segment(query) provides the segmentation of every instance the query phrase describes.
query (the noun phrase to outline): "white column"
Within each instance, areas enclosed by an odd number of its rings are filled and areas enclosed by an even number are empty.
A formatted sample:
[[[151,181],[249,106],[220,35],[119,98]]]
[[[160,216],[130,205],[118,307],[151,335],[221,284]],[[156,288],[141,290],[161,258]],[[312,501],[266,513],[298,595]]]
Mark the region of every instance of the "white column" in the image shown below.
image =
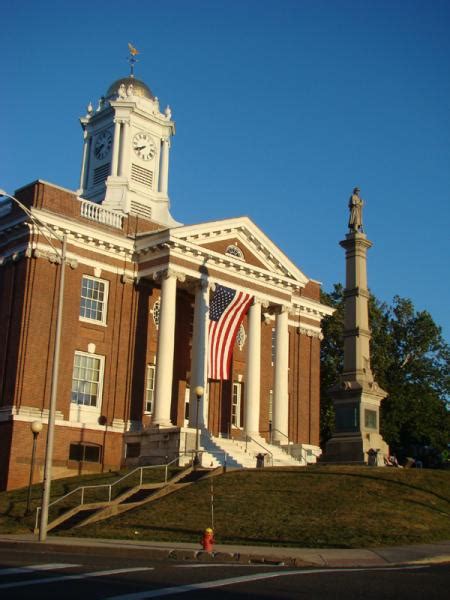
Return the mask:
[[[282,306],[276,316],[275,345],[275,363],[272,423],[273,439],[282,443],[287,443],[288,429],[288,371],[289,343],[288,320],[288,307]]]
[[[158,342],[156,366],[155,397],[155,401],[152,424],[163,426],[172,426],[170,418],[172,391],[174,350],[176,306],[176,296],[177,278],[175,273],[168,271],[163,274],[161,284],[160,314],[158,336]]]
[[[161,141],[161,157],[160,172],[159,191],[163,194],[167,195],[168,191],[168,179],[169,157],[169,137],[164,137]]]
[[[90,146],[89,141],[90,143],[90,137],[86,129],[84,129],[83,134],[84,141],[83,144],[83,150],[82,163],[80,177],[80,182],[79,187],[78,194],[82,194],[86,188],[87,163],[88,155],[88,149]]]
[[[129,120],[122,121],[123,125],[121,138],[120,149],[120,157],[119,176],[125,176],[124,170],[125,172],[125,168],[126,160],[125,162],[126,155],[128,151],[128,142],[130,126]]]
[[[249,435],[259,435],[260,395],[260,375],[261,353],[261,303],[256,298],[248,313],[248,326],[249,330],[247,344],[247,368],[245,388],[245,395],[244,426],[245,432]]]
[[[207,424],[207,419],[205,397],[207,393],[207,348],[209,289],[208,283],[203,280],[197,283],[195,294],[194,317],[193,328],[192,351],[191,373],[190,386],[189,427],[196,427],[197,399],[195,392],[196,386],[202,386],[205,392],[200,401],[199,422],[199,427],[206,428]]]
[[[118,164],[120,144],[120,129],[121,125],[119,121],[115,119],[114,123],[115,123],[114,131],[113,148],[112,163],[111,174],[113,177],[118,175]]]

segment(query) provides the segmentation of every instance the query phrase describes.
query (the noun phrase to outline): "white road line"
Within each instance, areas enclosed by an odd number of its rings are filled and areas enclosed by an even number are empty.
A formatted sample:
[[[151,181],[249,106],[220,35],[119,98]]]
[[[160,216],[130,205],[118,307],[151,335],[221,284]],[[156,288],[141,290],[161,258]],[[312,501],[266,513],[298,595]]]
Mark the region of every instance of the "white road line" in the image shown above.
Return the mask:
[[[90,572],[56,577],[49,577],[38,579],[26,580],[1,584],[0,585],[0,589],[19,587],[51,583],[57,583],[62,581],[77,580],[88,578],[106,576],[143,571],[153,570],[153,567],[137,567],[139,568],[118,569],[114,570]]]
[[[346,568],[324,569],[295,570],[271,572],[243,576],[217,580],[158,589],[110,597],[104,600],[144,600],[166,596],[174,594],[186,593],[206,589],[221,587],[235,584],[286,576],[326,573],[349,572],[389,570],[406,570],[419,569],[425,567],[424,564],[419,566],[396,567],[366,568]]]
[[[32,572],[41,571],[63,569],[77,567],[82,566],[78,564],[50,563],[47,564],[29,565],[30,566],[22,567],[8,568],[0,569],[0,575],[10,575],[32,573]]]
[[[258,563],[256,564],[234,563],[211,563],[193,564],[189,564],[173,565],[177,568],[187,568],[185,569],[194,568],[200,568],[223,567],[238,567],[255,568],[259,568],[263,567],[266,568],[270,567],[272,568],[277,567],[281,567],[286,566],[282,562],[279,564]]]

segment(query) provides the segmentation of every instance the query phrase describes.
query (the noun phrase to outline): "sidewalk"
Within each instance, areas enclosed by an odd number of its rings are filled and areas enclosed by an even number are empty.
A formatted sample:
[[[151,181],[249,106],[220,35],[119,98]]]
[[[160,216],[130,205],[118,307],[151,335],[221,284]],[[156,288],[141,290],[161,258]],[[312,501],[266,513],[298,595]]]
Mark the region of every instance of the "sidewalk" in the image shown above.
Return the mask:
[[[38,548],[66,553],[81,550],[86,554],[98,554],[144,558],[155,560],[173,559],[179,561],[216,562],[237,562],[241,564],[253,563],[284,564],[289,566],[306,567],[378,567],[411,564],[429,564],[450,563],[450,541],[418,545],[364,549],[326,549],[228,545],[216,544],[212,555],[202,551],[200,544],[81,538],[53,536],[49,536],[46,542],[40,543],[34,535],[0,535],[0,547],[21,545],[24,550],[37,550]]]

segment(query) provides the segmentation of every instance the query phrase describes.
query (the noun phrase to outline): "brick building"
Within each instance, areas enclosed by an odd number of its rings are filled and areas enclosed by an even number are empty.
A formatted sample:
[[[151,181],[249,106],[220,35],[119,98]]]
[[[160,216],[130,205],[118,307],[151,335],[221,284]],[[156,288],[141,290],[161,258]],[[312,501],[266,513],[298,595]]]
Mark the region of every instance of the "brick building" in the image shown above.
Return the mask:
[[[319,388],[320,320],[331,311],[320,303],[318,283],[304,275],[247,216],[191,225],[181,225],[170,215],[168,191],[170,140],[176,129],[169,108],[161,113],[157,99],[144,83],[131,76],[114,82],[95,111],[90,104],[86,116],[80,119],[84,136],[80,189],[75,192],[39,180],[16,191],[15,196],[33,213],[31,219],[13,202],[0,208],[0,318],[2,343],[0,347],[0,489],[13,489],[28,483],[32,442],[30,423],[39,419],[45,426],[38,439],[35,481],[42,477],[51,384],[60,275],[65,275],[53,463],[53,477],[112,469],[139,463],[157,463],[194,448],[197,422],[201,430],[201,446],[220,462],[220,441],[243,432],[268,449],[273,438],[281,446],[289,445],[310,461],[319,455]],[[208,305],[216,284],[251,293],[255,298],[240,328],[233,351],[230,381],[207,380],[206,361]],[[196,385],[203,385],[206,394],[198,401],[194,391]],[[61,236],[66,240],[66,260],[61,262]]]

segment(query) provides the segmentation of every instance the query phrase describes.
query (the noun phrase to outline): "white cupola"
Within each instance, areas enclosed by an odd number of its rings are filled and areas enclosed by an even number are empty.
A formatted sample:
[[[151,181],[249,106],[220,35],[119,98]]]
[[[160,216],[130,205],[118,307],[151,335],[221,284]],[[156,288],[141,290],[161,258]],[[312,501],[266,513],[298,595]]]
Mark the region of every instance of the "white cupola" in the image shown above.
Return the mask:
[[[161,114],[158,98],[154,96],[148,86],[131,75],[114,82],[100,101],[96,110],[89,104],[87,114],[80,119],[84,134],[84,143],[79,195],[96,203],[101,203],[110,209],[141,216],[167,226],[180,225],[171,216],[169,211],[168,180],[170,141],[175,132],[175,124],[171,118],[171,111],[168,106]]]

